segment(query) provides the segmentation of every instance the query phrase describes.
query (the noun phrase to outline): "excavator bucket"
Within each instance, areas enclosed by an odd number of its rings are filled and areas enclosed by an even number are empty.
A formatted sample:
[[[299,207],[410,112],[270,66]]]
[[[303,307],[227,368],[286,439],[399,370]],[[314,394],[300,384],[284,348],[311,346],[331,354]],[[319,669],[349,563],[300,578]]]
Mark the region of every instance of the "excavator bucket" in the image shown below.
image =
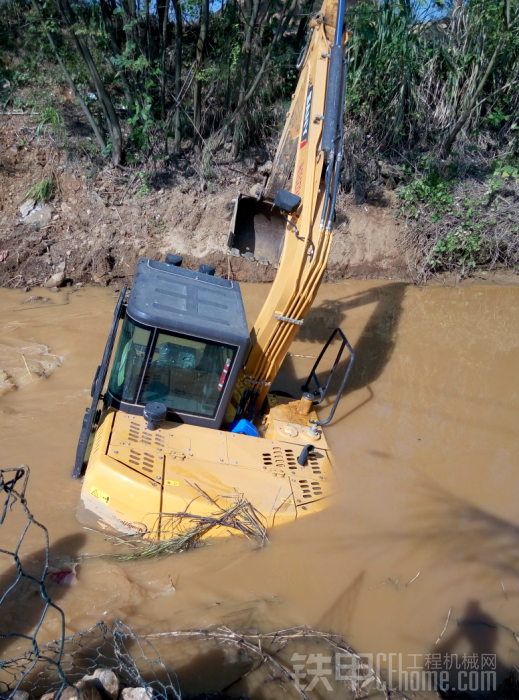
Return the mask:
[[[229,234],[228,243],[234,256],[257,260],[261,263],[275,265],[279,262],[283,247],[286,223],[277,207],[267,201],[258,201],[255,197],[244,196],[240,194],[236,200],[234,213]]]

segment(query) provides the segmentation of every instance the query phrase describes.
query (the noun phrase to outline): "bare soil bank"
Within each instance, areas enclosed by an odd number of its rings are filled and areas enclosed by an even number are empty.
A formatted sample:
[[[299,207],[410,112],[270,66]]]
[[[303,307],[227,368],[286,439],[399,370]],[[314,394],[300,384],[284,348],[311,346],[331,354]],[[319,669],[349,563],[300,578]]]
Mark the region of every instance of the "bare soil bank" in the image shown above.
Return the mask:
[[[218,163],[216,180],[205,184],[187,162],[173,163],[151,187],[139,187],[141,182],[135,170],[106,168],[98,172],[86,160],[67,163],[67,150],[55,148],[48,138],[39,141],[36,136],[26,139],[29,116],[12,114],[0,116],[0,286],[23,289],[42,285],[60,270],[64,270],[64,282],[120,286],[130,281],[138,258],[145,256],[161,260],[168,251],[182,255],[185,266],[196,270],[200,263],[215,265],[216,274],[244,282],[271,282],[277,270],[272,266],[230,256],[226,245],[235,199],[239,192],[247,194],[264,178],[257,172],[259,159],[247,158],[238,163],[229,160]],[[394,194],[389,190],[357,206],[352,195],[340,194],[333,246],[324,282],[337,282],[350,278],[371,278],[411,280],[407,258],[413,254],[402,245],[404,224],[395,219]],[[54,196],[47,205],[24,220],[19,209],[31,187],[49,176],[54,182]],[[517,283],[517,275],[511,272],[477,273],[478,280],[491,279],[493,283]],[[444,284],[459,284],[459,276],[440,275],[435,281]]]
[[[160,259],[168,252],[182,254],[187,267],[195,269],[202,263],[215,265],[218,274],[241,281],[268,282],[275,277],[276,268],[241,258],[229,257],[226,244],[235,198],[240,191],[246,194],[263,178],[257,173],[254,159],[219,164],[217,182],[203,184],[192,168],[172,164],[170,172],[144,196],[139,196],[135,172],[107,168],[93,177],[83,163],[66,164],[66,151],[54,149],[47,139],[38,142],[36,137],[22,145],[21,130],[28,118],[24,115],[1,115],[2,128],[0,136],[0,285],[19,288],[43,285],[65,262],[65,279],[74,283],[121,284],[131,278],[138,258],[144,256]],[[405,255],[401,243],[401,225],[395,221],[391,197],[356,207],[349,196],[342,195],[339,202],[334,242],[325,280],[330,282],[350,278],[376,277],[390,279],[408,277]],[[55,189],[53,198],[42,210],[29,218],[37,221],[22,221],[20,207],[29,189],[43,178],[54,177]]]

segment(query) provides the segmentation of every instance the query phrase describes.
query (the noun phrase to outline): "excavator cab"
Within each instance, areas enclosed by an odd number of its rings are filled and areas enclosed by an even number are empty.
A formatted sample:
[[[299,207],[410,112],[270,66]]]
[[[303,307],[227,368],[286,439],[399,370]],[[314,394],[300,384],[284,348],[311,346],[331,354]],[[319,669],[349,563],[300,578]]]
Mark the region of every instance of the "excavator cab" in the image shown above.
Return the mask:
[[[135,279],[128,302],[105,398],[106,405],[131,414],[143,415],[148,403],[160,403],[165,407],[167,420],[213,428],[221,427],[249,340],[249,334],[239,285],[235,282],[216,277],[212,268],[207,272],[194,272],[180,267],[178,256],[167,256],[165,264],[144,258],[139,261]]]
[[[181,267],[182,257],[168,254],[164,263],[144,258],[139,260],[132,289],[126,305],[124,301],[126,289],[122,289],[101,365],[98,367],[92,386],[92,407],[86,409],[77,450],[73,476],[78,479],[88,462],[95,432],[108,411],[123,411],[127,415],[143,416],[151,430],[164,420],[216,429],[222,425],[250,339],[239,283],[214,276],[214,268],[202,264],[198,273]],[[118,332],[119,336],[106,392],[102,394]],[[101,399],[103,408],[97,408]]]

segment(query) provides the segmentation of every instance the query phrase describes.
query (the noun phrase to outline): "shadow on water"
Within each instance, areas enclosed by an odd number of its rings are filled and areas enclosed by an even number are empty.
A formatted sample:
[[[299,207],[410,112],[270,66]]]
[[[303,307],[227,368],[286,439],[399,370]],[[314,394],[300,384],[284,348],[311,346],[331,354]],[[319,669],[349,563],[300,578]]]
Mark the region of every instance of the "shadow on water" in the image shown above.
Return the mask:
[[[474,695],[481,697],[481,692],[496,691],[498,686],[510,672],[510,668],[498,658],[498,639],[501,625],[481,607],[480,602],[476,600],[468,600],[461,616],[457,619],[450,621],[449,629],[455,624],[454,630],[445,634],[432,648],[428,656],[427,670],[438,675],[438,695],[442,698],[462,698]]]
[[[414,491],[414,507],[410,508],[402,523],[403,527],[401,532],[385,533],[382,537],[400,538],[415,542],[418,547],[436,550],[440,559],[473,565],[492,576],[519,576],[519,526],[515,523],[492,513],[466,500],[447,491],[425,477],[420,476],[420,480]]]
[[[348,324],[351,312],[361,307],[374,304],[374,308],[359,338],[353,345],[356,357],[353,369],[343,395],[368,387],[371,393],[365,403],[373,397],[370,386],[383,372],[391,357],[395,344],[395,337],[402,311],[402,305],[407,284],[398,282],[376,287],[335,300],[326,300],[318,306],[311,309],[296,339],[300,343],[315,343],[317,346],[312,354],[317,356],[335,328],[340,327],[348,338]],[[274,389],[287,391],[296,398],[300,397],[302,383],[306,380],[296,368],[293,358],[288,355],[283,366],[282,377],[274,383]],[[349,363],[347,350],[341,359],[335,376],[330,388],[330,398],[336,393]],[[328,371],[320,369],[318,373],[321,382],[325,382]],[[334,347],[338,348],[338,342],[334,341],[329,351],[331,357]]]
[[[341,633],[343,629],[350,630],[359,596],[364,586],[365,575],[365,571],[361,571],[355,578],[340,594],[327,609],[316,626],[316,629],[320,629],[332,632]]]
[[[13,645],[18,647],[24,636],[31,637],[39,623],[45,610],[46,602],[42,596],[39,582],[44,570],[47,551],[43,548],[20,559],[21,569],[25,575],[20,577],[17,568],[14,564],[0,576],[0,651],[5,656],[9,656],[8,648]],[[65,561],[69,562],[75,559],[86,542],[86,537],[82,532],[59,539],[49,547],[50,572],[55,571],[53,564]],[[53,582],[48,575],[44,582],[44,588],[54,605],[67,593],[69,586]],[[31,648],[30,640],[23,640],[22,645],[24,650]],[[59,614],[51,607],[48,613],[53,619]],[[63,565],[64,570],[71,570],[68,565]],[[57,636],[61,636],[59,630]]]
[[[402,542],[408,544],[411,551],[427,552],[432,565],[459,564],[471,567],[471,576],[481,579],[489,577],[493,583],[505,577],[519,578],[519,524],[490,512],[444,489],[424,475],[416,473],[414,485],[409,475],[407,485],[409,497],[399,519],[398,527],[381,530],[375,526],[371,531],[357,534],[353,542],[347,542],[342,534],[337,536],[337,541],[349,550],[357,548],[371,551],[372,556],[387,549],[389,543]],[[506,588],[498,593],[505,600],[519,600],[519,590],[510,590]],[[463,569],[462,576],[468,573]]]

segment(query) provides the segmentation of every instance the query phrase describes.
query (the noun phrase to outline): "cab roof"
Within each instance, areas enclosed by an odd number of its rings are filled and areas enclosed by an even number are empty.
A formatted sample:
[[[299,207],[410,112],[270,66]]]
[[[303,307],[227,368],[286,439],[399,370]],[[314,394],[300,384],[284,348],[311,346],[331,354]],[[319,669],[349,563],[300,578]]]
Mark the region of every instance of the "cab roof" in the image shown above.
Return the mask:
[[[134,280],[127,306],[127,314],[134,320],[142,324],[191,336],[243,346],[249,342],[249,333],[239,284],[232,281],[141,257],[138,263]]]

